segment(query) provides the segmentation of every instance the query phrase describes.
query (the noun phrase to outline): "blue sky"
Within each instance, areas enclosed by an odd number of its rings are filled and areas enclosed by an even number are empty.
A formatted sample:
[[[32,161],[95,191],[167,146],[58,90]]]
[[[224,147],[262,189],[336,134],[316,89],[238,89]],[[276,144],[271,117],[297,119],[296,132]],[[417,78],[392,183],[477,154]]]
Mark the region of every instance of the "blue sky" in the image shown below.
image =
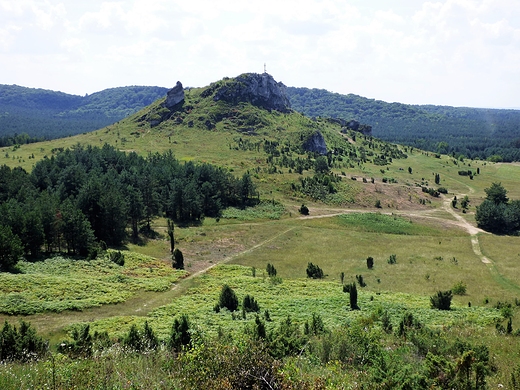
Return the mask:
[[[268,73],[288,86],[320,88],[344,94],[351,93],[391,102],[481,107],[520,107],[520,0],[450,0],[430,1],[412,0],[392,1],[370,0],[322,1],[300,0],[267,0],[255,2],[232,0],[209,1],[135,0],[110,1],[90,0],[0,0],[0,83],[56,90],[81,95],[112,87],[132,85],[153,85],[173,87],[178,79],[186,86],[204,86],[214,81],[246,72],[262,72],[266,62]]]

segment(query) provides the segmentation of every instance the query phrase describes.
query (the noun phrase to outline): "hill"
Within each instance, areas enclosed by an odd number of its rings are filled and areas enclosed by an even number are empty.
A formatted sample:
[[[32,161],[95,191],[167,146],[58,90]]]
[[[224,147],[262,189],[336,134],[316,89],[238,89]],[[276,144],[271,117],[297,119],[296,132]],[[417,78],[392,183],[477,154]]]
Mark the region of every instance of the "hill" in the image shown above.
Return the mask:
[[[106,89],[91,95],[81,96],[73,95],[48,90],[29,88],[13,85],[0,85],[0,140],[2,145],[7,145],[42,139],[54,139],[99,129],[119,120],[150,104],[166,93],[167,88],[135,86]],[[9,141],[8,137],[27,133],[28,137],[16,140]]]
[[[349,120],[353,119],[372,125],[373,135],[381,139],[443,154],[462,155],[468,158],[491,159],[495,161],[520,161],[520,110],[508,110],[422,105],[408,105],[400,103],[388,103],[351,94],[343,95],[320,89],[297,88],[289,87],[287,92],[293,108],[311,117],[334,117]]]
[[[342,388],[362,383],[368,388],[482,388],[517,383],[516,354],[520,332],[513,318],[519,309],[520,275],[517,262],[520,245],[516,237],[487,234],[475,227],[475,209],[494,182],[502,182],[510,199],[520,199],[520,166],[457,158],[384,142],[370,135],[369,125],[319,117],[312,119],[290,109],[285,86],[266,74],[246,74],[217,81],[205,87],[184,89],[180,83],[152,104],[108,127],[66,138],[0,149],[0,243],[14,246],[32,261],[19,261],[12,273],[0,272],[0,322],[8,321],[1,330],[2,360],[15,359],[0,366],[0,388],[20,388],[20,380],[29,388]],[[32,327],[11,325],[18,319],[29,322],[51,342],[49,350],[24,351],[23,346],[36,337]],[[172,269],[172,246],[182,252],[184,271]],[[228,297],[240,310],[223,305],[219,295],[232,288]],[[451,310],[438,310],[433,302],[450,297]]]

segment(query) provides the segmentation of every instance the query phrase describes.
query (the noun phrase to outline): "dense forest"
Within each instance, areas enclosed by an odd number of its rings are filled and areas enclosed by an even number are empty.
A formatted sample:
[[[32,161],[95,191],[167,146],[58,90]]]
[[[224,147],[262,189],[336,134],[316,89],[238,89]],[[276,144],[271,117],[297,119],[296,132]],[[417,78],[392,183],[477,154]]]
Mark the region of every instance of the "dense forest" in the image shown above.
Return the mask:
[[[287,91],[293,109],[312,117],[329,117],[349,120],[353,119],[372,126],[374,136],[381,139],[440,153],[471,158],[489,159],[495,161],[520,161],[520,110],[506,110],[423,105],[409,105],[398,103],[388,103],[351,94],[343,95],[320,89],[297,88],[289,87]]]
[[[90,95],[80,96],[47,90],[22,87],[14,85],[0,85],[0,146],[11,146],[12,138],[17,134],[25,134],[29,140],[50,139],[59,138],[91,131],[104,127],[128,116],[166,95],[168,88],[136,86],[107,89]]]
[[[134,153],[126,154],[106,145],[102,148],[77,146],[72,150],[65,150],[52,157],[38,162],[30,174],[19,168],[0,167],[0,246],[3,251],[1,268],[8,268],[23,253],[28,256],[37,257],[43,248],[46,252],[61,251],[84,256],[95,255],[97,248],[107,245],[119,247],[127,238],[128,227],[132,241],[138,241],[140,231],[150,231],[150,220],[164,214],[169,219],[183,223],[197,221],[205,216],[218,217],[223,208],[230,206],[243,207],[254,201],[256,191],[249,175],[245,173],[242,178],[236,178],[224,169],[207,164],[181,163],[170,153],[161,155],[156,154],[143,158]]]

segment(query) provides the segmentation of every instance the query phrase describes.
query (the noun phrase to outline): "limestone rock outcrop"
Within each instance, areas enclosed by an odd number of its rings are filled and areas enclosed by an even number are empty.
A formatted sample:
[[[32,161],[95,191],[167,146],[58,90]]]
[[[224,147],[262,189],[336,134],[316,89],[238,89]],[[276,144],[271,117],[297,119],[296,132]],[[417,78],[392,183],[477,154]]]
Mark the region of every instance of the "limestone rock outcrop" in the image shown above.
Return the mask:
[[[180,103],[184,101],[184,89],[181,82],[177,80],[176,86],[169,90],[167,94],[166,100],[164,104],[165,108],[171,109],[173,108]]]
[[[216,101],[222,100],[234,104],[241,102],[248,102],[256,106],[270,110],[274,110],[282,112],[290,112],[290,103],[286,93],[286,86],[280,82],[276,82],[272,76],[266,73],[261,74],[251,73],[246,73],[237,77],[231,82],[226,83],[217,89],[213,98]]]
[[[321,132],[317,131],[311,135],[306,141],[303,145],[304,150],[310,152],[318,153],[321,155],[326,155],[327,153],[327,149],[325,141],[323,136]]]

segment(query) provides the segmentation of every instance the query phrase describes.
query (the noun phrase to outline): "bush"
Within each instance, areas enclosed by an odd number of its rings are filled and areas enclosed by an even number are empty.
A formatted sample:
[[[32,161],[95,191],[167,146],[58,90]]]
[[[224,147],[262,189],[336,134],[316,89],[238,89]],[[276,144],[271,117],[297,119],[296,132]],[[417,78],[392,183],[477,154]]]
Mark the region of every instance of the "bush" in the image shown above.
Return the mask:
[[[356,275],[356,279],[358,282],[361,288],[362,287],[366,287],[366,283],[365,283],[362,275]]]
[[[367,257],[366,261],[367,263],[367,268],[369,269],[373,269],[374,264],[374,260],[373,257]]]
[[[174,268],[179,269],[184,269],[184,260],[183,253],[177,248],[175,248],[173,254],[172,258],[173,262],[172,264]]]
[[[266,269],[268,276],[273,277],[275,277],[277,275],[277,271],[275,267],[272,264],[268,263]]]
[[[63,341],[58,347],[58,352],[62,353],[67,354],[72,357],[89,357],[92,355],[93,343],[93,339],[90,333],[90,326],[88,324],[73,328],[71,335],[73,341]]]
[[[180,351],[183,347],[187,346],[191,343],[190,324],[189,319],[187,315],[182,315],[180,319],[175,319],[171,329],[170,336],[168,340],[167,345],[170,350],[176,351]]]
[[[323,275],[323,270],[318,266],[310,262],[308,265],[306,272],[308,278],[319,279],[323,278],[324,274]]]
[[[257,301],[252,296],[248,295],[246,295],[243,300],[243,305],[242,303],[243,309],[247,312],[259,312],[260,308]]]
[[[34,360],[43,356],[46,352],[48,343],[39,336],[37,336],[35,329],[31,327],[30,323],[21,320],[19,329],[5,321],[2,329],[0,332],[0,362],[5,361],[15,361],[13,360],[24,361]]]
[[[357,288],[355,283],[351,283],[343,286],[343,292],[348,292],[349,294],[349,303],[352,311],[353,310],[360,310],[359,306],[357,304]]]
[[[464,282],[461,281],[457,283],[452,287],[452,290],[451,290],[454,295],[465,295],[466,293],[467,286],[466,285]]]
[[[451,301],[453,296],[451,289],[447,291],[438,291],[435,295],[430,297],[431,307],[440,310],[450,310],[451,305]]]
[[[123,252],[118,251],[113,251],[115,252],[110,252],[109,257],[110,261],[111,261],[120,266],[124,266],[125,261]]]
[[[388,261],[387,259],[388,264],[396,264],[396,256],[397,255],[393,254],[388,258]]]
[[[219,299],[219,306],[222,308],[226,308],[231,312],[235,311],[238,307],[238,299],[235,293],[228,285],[224,285],[222,288],[221,293]]]
[[[302,205],[299,209],[298,211],[303,215],[309,215],[309,211],[308,207],[303,204]]]
[[[312,314],[312,319],[310,323],[306,321],[304,325],[304,334],[307,335],[320,335],[325,333],[326,332],[324,324],[322,319],[320,315],[315,313]]]

